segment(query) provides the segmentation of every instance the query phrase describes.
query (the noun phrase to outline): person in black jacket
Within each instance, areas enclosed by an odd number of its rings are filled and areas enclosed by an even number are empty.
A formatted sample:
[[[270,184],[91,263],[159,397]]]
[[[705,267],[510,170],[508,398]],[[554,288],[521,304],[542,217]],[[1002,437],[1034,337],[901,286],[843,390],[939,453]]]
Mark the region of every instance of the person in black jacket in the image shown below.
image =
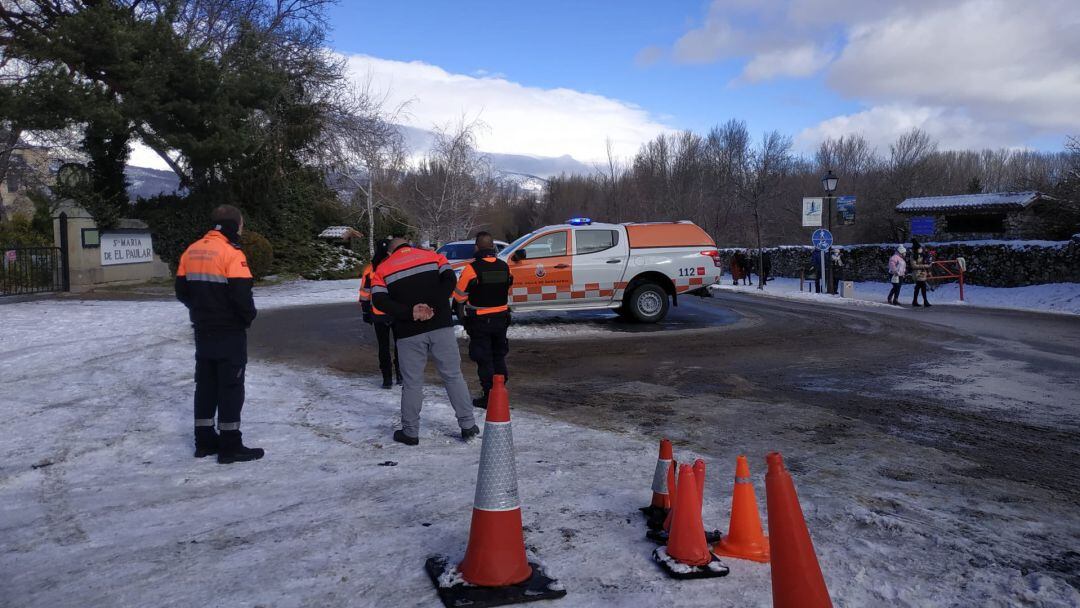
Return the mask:
[[[401,429],[394,432],[393,440],[413,447],[419,443],[419,426],[423,395],[424,370],[429,357],[433,359],[437,370],[442,379],[461,430],[462,439],[469,440],[480,433],[475,422],[469,390],[460,370],[460,354],[451,320],[450,298],[456,283],[455,273],[445,257],[435,252],[411,246],[402,238],[394,238],[390,244],[390,256],[376,268],[372,282],[371,295],[373,306],[393,317],[403,379],[401,403]]]
[[[252,293],[253,278],[239,243],[244,221],[240,211],[232,206],[224,205],[215,209],[210,217],[214,227],[206,235],[188,247],[181,257],[175,280],[176,297],[188,308],[194,332],[196,354],[194,408],[195,458],[216,454],[221,464],[259,459],[264,455],[264,449],[244,447],[241,439],[240,416],[244,401],[244,377],[247,359],[246,331],[257,315]],[[220,435],[214,431],[215,414]]]
[[[497,252],[491,233],[479,232],[475,240],[475,260],[463,268],[454,291],[454,299],[460,310],[459,316],[469,336],[469,356],[477,365],[482,395],[472,401],[475,407],[486,408],[489,393],[493,385],[494,374],[509,377],[505,359],[509,349],[507,332],[511,319],[508,303],[509,293],[513,280],[508,264],[497,258]]]

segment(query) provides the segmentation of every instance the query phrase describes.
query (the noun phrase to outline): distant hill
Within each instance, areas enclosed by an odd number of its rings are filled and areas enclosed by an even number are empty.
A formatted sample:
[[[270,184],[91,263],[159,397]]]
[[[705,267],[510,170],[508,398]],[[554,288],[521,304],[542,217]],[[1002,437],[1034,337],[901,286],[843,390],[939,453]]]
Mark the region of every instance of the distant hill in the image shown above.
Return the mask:
[[[167,194],[175,192],[179,187],[179,177],[170,170],[161,170],[128,165],[125,169],[125,175],[129,183],[128,190],[129,198],[133,201],[139,198],[148,198],[160,194]]]
[[[541,191],[547,178],[563,174],[589,174],[593,172],[592,167],[568,155],[556,157],[542,157],[518,154],[484,153],[490,160],[495,171],[506,180],[517,184],[525,190]],[[128,165],[124,171],[129,183],[128,193],[131,200],[176,192],[179,187],[179,179],[172,171],[132,166]],[[431,147],[435,138],[433,132],[401,125],[407,148],[415,155],[424,155]]]

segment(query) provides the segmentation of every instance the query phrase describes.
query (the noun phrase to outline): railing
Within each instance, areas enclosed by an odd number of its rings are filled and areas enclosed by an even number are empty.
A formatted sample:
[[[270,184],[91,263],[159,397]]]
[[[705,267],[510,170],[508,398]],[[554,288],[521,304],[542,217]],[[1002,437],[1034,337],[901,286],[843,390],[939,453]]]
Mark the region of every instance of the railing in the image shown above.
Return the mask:
[[[20,295],[56,291],[64,290],[62,258],[61,249],[57,247],[0,247],[0,296]]]
[[[940,260],[932,262],[929,275],[927,281],[941,281],[953,279],[957,279],[959,286],[959,299],[964,302],[964,277],[966,270],[966,262],[964,258],[959,258],[955,260]]]

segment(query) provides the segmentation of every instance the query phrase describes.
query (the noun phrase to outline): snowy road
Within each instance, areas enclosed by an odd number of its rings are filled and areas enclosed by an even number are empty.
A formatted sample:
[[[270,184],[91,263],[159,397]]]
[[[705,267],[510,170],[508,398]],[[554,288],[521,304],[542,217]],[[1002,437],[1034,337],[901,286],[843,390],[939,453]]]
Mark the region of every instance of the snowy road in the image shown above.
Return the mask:
[[[769,606],[768,567],[730,559],[733,574],[725,579],[673,584],[650,562],[637,507],[646,503],[658,437],[672,437],[679,459],[707,458],[706,526],[726,528],[735,455],[748,453],[759,500],[764,508],[763,454],[778,448],[789,462],[836,606],[1078,606],[1080,467],[1078,318],[944,307],[924,311],[820,306],[728,293],[711,300],[686,299],[665,331],[630,333],[602,318],[523,322],[513,344],[511,393],[527,545],[571,591],[563,606]],[[375,389],[370,337],[356,322],[354,283],[284,285],[260,292],[261,317],[253,334],[245,438],[269,451],[260,463],[225,467],[190,457],[191,340],[180,305],[163,301],[48,301],[1,305],[0,364],[5,385],[0,410],[13,430],[0,445],[0,606],[436,606],[437,599],[421,569],[428,553],[464,552],[479,446],[460,443],[442,392],[431,388],[419,449],[389,443],[398,392]]]

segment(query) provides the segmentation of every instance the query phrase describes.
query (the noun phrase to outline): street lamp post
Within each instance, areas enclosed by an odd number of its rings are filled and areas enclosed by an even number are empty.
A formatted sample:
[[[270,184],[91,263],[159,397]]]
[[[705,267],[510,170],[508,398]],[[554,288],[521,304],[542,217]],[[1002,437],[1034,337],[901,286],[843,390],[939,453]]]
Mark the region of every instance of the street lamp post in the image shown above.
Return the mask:
[[[833,202],[834,198],[833,194],[837,188],[838,178],[833,174],[832,170],[828,170],[827,174],[821,178],[822,185],[826,193],[825,201],[827,213],[827,223],[826,228],[832,233]],[[826,268],[827,261],[822,259],[822,273],[826,282],[826,292],[832,294],[833,292],[833,280],[831,264]]]

